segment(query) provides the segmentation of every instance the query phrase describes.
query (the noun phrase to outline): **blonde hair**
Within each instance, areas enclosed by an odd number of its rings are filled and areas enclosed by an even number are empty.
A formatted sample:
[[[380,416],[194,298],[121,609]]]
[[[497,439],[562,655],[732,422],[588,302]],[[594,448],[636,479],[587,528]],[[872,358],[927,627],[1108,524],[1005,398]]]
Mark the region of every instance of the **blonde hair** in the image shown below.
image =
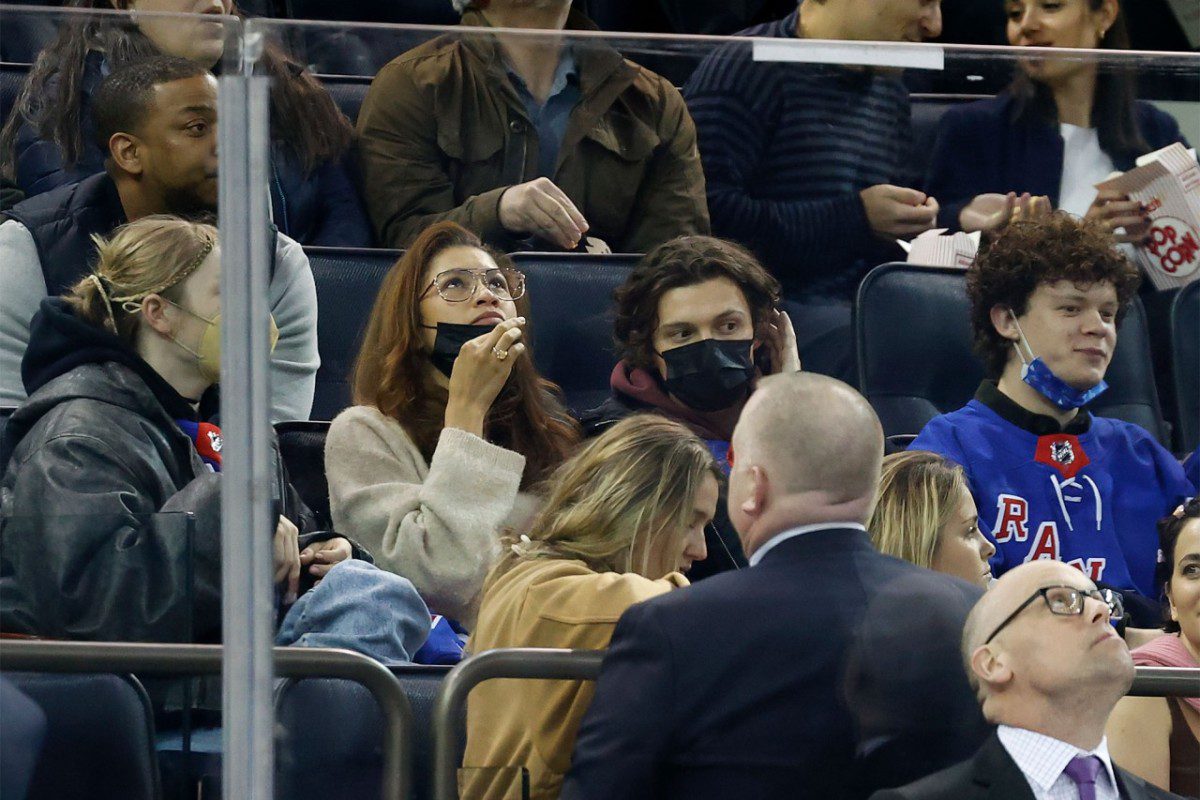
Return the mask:
[[[91,236],[98,252],[94,271],[82,279],[63,296],[78,318],[112,333],[131,346],[135,343],[142,300],[149,295],[158,294],[172,301],[180,300],[181,285],[205,260],[217,244],[217,229],[209,224],[192,222],[168,215],[152,215],[121,226],[108,239],[95,235]]]
[[[938,543],[939,533],[951,519],[960,505],[962,494],[968,490],[964,473],[961,467],[932,452],[916,450],[889,455],[883,459],[877,501],[867,525],[874,545],[879,551],[927,568],[931,566]]]
[[[553,473],[544,486],[545,504],[527,537],[506,536],[503,542],[504,554],[490,575],[489,582],[521,562],[532,559],[579,559],[598,572],[635,572],[646,575],[651,543],[660,536],[677,536],[682,546],[683,532],[693,514],[695,496],[705,476],[722,477],[719,467],[704,443],[683,425],[654,414],[635,414],[623,420],[587,444]]]

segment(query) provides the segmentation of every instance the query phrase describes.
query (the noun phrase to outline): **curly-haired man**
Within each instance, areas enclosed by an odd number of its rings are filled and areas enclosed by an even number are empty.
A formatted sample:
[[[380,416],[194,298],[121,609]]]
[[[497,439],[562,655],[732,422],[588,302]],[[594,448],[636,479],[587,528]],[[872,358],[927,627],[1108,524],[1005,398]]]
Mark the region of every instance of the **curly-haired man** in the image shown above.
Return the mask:
[[[705,441],[727,473],[729,437],[759,376],[801,369],[795,334],[788,316],[778,309],[780,286],[751,253],[734,243],[708,236],[684,236],[665,242],[645,255],[615,295],[616,313],[614,337],[620,359],[610,378],[612,393],[608,401],[580,416],[586,436],[592,436],[638,410],[655,412],[686,425]],[[694,580],[747,562],[722,500],[706,544],[710,557],[696,563],[688,575]]]
[[[976,352],[984,361],[987,377],[966,407],[931,420],[911,446],[940,453],[965,467],[984,530],[998,547],[991,565],[996,576],[1021,563],[1038,559],[1057,559],[1083,570],[1092,580],[1125,591],[1133,625],[1157,625],[1156,521],[1194,491],[1177,460],[1144,429],[1120,420],[1092,416],[1083,406],[1106,389],[1104,377],[1116,347],[1118,325],[1141,280],[1135,269],[1099,228],[1059,211],[1045,218],[1014,223],[1000,236],[984,246],[967,275]]]

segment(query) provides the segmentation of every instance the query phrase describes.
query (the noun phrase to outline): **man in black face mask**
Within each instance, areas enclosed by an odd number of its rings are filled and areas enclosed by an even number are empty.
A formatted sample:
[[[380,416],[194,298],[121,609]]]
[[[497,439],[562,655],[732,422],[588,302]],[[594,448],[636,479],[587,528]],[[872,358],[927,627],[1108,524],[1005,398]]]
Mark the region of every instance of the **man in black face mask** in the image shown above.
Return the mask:
[[[583,414],[580,421],[587,436],[596,435],[610,425],[635,411],[655,411],[682,423],[705,440],[727,474],[730,435],[759,376],[801,369],[794,331],[787,315],[777,309],[781,286],[748,251],[730,242],[707,236],[687,236],[671,240],[653,249],[642,259],[615,296],[617,306],[614,333],[620,360],[609,379],[613,394],[605,403]],[[747,563],[737,536],[729,523],[723,498],[706,536],[709,558],[694,564],[688,578],[694,580]]]

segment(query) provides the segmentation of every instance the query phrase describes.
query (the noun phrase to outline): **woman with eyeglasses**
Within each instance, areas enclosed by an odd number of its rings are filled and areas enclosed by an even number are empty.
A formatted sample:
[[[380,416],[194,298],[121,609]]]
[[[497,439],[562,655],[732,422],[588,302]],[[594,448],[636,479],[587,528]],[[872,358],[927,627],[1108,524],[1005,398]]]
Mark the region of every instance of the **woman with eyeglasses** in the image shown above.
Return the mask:
[[[656,414],[642,413],[626,417],[589,442],[576,456],[563,464],[547,482],[545,504],[527,535],[506,537],[502,557],[487,578],[478,621],[469,643],[472,653],[503,647],[602,649],[608,646],[618,619],[633,604],[689,584],[682,574],[706,556],[705,531],[716,511],[722,471],[706,445],[684,425]],[[558,798],[580,724],[593,696],[594,682],[490,681],[473,690],[469,703],[461,796],[479,800],[493,800],[522,795],[512,793],[526,773],[531,800]]]
[[[1193,798],[1200,797],[1200,698],[1127,697],[1118,704],[1109,720],[1107,731],[1111,753],[1125,768],[1152,783],[1175,794]],[[1134,650],[1132,654],[1135,665],[1200,669],[1200,499],[1194,498],[1159,524],[1163,572],[1165,576],[1166,634]]]
[[[378,564],[411,580],[433,611],[472,625],[485,576],[498,555],[501,529],[526,532],[539,503],[530,488],[549,475],[573,450],[579,440],[579,429],[559,400],[558,388],[536,374],[526,341],[525,278],[506,257],[482,247],[478,237],[454,223],[442,222],[425,229],[385,278],[376,299],[353,372],[353,406],[334,419],[326,441],[326,465],[334,526],[361,541],[374,552]]]

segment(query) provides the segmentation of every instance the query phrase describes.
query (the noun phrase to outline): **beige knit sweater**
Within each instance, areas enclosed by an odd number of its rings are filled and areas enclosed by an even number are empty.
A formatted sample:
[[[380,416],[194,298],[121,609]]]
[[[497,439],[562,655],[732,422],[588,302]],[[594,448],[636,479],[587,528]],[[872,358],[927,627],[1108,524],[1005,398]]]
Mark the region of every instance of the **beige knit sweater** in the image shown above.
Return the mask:
[[[447,428],[441,434],[432,459],[428,464],[401,425],[372,406],[355,406],[344,411],[333,421],[326,440],[325,459],[334,528],[361,543],[373,552],[377,565],[410,579],[431,610],[473,627],[484,580],[499,551],[499,536],[506,527],[519,534],[527,532],[539,502],[535,496],[518,491],[525,463],[524,457],[459,429]]]

